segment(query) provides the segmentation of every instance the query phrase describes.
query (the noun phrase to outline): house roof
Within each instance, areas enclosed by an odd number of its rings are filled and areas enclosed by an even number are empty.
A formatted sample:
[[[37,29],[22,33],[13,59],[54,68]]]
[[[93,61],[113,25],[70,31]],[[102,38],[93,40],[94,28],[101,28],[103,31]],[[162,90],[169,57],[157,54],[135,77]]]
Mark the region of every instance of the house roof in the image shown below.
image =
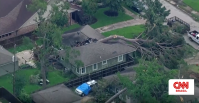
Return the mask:
[[[65,45],[74,45],[76,41],[81,42],[82,42],[89,38],[97,39],[98,40],[104,38],[104,36],[92,28],[88,25],[75,29],[65,32],[62,36],[63,39],[62,40]]]
[[[3,34],[11,32],[16,30],[22,26],[34,13],[35,12],[31,12],[27,10],[26,5],[30,4],[30,0],[13,0],[15,1],[11,0],[0,0],[0,25],[1,23],[0,28],[0,34]]]
[[[6,99],[9,103],[23,103],[21,101],[9,92],[9,91],[2,87],[0,87],[0,98]],[[0,103],[2,102],[1,100]]]
[[[99,42],[93,43],[86,45],[85,45],[78,47],[76,47],[72,48],[80,52],[80,57],[79,55],[76,59],[72,60],[71,59],[71,63],[74,63],[74,60],[81,60],[84,64],[84,66],[88,66],[93,64],[101,62],[101,61],[110,59],[120,55],[129,53],[135,51],[136,51],[136,49],[118,41],[119,42],[115,42],[109,43],[110,42],[105,43]],[[61,55],[65,56],[64,55],[64,51],[60,51]]]
[[[8,51],[5,49],[0,45],[0,65],[5,64],[11,62],[12,62],[12,60],[13,54]],[[17,57],[16,60],[17,62]]]
[[[63,84],[60,84],[62,85],[58,85],[53,87],[48,88],[44,90],[39,91],[35,93],[31,94],[31,96],[34,102],[39,103],[71,103],[81,100],[81,97],[77,95],[68,88]]]

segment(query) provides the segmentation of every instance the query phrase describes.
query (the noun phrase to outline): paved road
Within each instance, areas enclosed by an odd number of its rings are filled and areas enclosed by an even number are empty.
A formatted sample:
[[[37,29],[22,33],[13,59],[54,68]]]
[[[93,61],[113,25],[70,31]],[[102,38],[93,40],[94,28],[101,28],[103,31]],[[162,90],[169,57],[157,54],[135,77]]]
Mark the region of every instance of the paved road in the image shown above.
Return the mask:
[[[176,16],[181,19],[190,24],[191,28],[191,30],[199,30],[199,23],[195,21],[188,15],[183,12],[175,7],[164,0],[159,0],[163,5],[164,6],[165,6],[167,10],[170,10],[170,15],[166,18],[170,18]],[[193,96],[183,96],[185,100],[190,100],[196,98],[198,98],[199,96],[199,88],[197,87],[195,87],[195,95]],[[196,49],[199,50],[199,45],[194,42],[190,41],[187,35],[185,35],[184,38],[186,42]]]
[[[181,19],[190,24],[191,28],[191,32],[193,30],[198,30],[199,32],[199,23],[193,20],[191,17],[180,10],[178,9],[174,6],[164,0],[160,0],[160,1],[163,5],[164,6],[165,6],[167,10],[170,10],[170,15],[166,18],[170,18],[176,16]],[[186,42],[187,43],[189,44],[196,49],[199,50],[199,45],[192,41],[190,41],[187,35],[185,35],[183,36]]]

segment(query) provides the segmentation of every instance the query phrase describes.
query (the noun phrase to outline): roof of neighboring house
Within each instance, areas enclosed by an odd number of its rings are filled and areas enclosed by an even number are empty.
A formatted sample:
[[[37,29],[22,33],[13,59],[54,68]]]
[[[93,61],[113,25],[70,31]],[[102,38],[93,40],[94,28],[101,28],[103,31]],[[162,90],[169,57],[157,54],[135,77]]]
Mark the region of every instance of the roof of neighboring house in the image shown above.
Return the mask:
[[[88,25],[75,29],[65,32],[62,36],[63,39],[62,40],[65,45],[73,45],[77,42],[75,41],[82,42],[89,38],[97,39],[98,40],[103,38],[105,37],[94,29],[92,28]]]
[[[119,42],[115,42],[109,43],[110,42],[105,43],[99,42],[93,43],[86,45],[85,45],[78,47],[74,47],[74,49],[80,52],[80,56],[77,57],[76,60],[81,60],[84,64],[84,66],[88,66],[92,64],[99,63],[99,62],[113,58],[123,54],[125,54],[136,51],[136,49],[118,41]],[[64,51],[60,51],[61,55],[64,55]],[[73,63],[74,61],[75,60],[71,61]]]
[[[0,65],[12,62],[12,60],[13,54],[8,51],[5,49],[0,45]],[[16,60],[17,62],[17,57]]]
[[[81,97],[77,95],[68,88],[63,84],[60,85],[59,85],[52,87],[48,88],[44,90],[39,91],[35,93],[31,94],[31,96],[34,102],[39,103],[72,103],[78,101],[82,99]]]
[[[9,103],[22,103],[22,102],[9,92],[9,91],[2,87],[0,87],[0,98],[6,99]],[[0,103],[2,102],[4,101],[0,101]]]
[[[26,5],[29,5],[31,0],[13,0],[15,1],[11,0],[0,0],[0,25],[1,23],[0,28],[0,34],[3,34],[11,32],[16,30],[22,26],[34,13],[35,12],[31,12],[27,10]]]

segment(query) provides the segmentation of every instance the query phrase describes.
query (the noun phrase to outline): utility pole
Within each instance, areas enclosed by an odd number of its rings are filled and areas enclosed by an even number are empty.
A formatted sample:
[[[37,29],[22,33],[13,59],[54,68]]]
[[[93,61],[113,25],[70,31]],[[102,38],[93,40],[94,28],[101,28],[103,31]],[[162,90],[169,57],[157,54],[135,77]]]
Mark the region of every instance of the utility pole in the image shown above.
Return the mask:
[[[16,48],[16,43],[14,46],[14,54],[13,59],[14,65],[13,76],[12,74],[13,78],[13,93],[15,96],[15,66],[16,68],[15,63],[16,63],[15,60],[16,62],[15,58]]]

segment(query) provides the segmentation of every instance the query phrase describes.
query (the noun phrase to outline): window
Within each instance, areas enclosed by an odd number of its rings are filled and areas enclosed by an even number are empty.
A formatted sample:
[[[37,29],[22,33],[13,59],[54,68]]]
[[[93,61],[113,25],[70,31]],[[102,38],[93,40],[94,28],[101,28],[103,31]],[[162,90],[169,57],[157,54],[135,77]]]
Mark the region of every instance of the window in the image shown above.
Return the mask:
[[[79,68],[76,68],[76,71],[79,75]]]
[[[85,68],[81,68],[81,74],[85,74],[86,72]]]
[[[0,37],[1,39],[1,35]]]
[[[98,69],[98,65],[97,64],[93,64],[93,70],[94,70]]]
[[[122,62],[123,60],[123,55],[119,55],[121,56],[118,56],[118,62]]]
[[[6,38],[8,35],[9,34],[6,34]]]
[[[9,33],[9,36],[13,34],[11,33]]]
[[[103,61],[102,60],[102,65],[103,65],[107,64],[107,60]]]

